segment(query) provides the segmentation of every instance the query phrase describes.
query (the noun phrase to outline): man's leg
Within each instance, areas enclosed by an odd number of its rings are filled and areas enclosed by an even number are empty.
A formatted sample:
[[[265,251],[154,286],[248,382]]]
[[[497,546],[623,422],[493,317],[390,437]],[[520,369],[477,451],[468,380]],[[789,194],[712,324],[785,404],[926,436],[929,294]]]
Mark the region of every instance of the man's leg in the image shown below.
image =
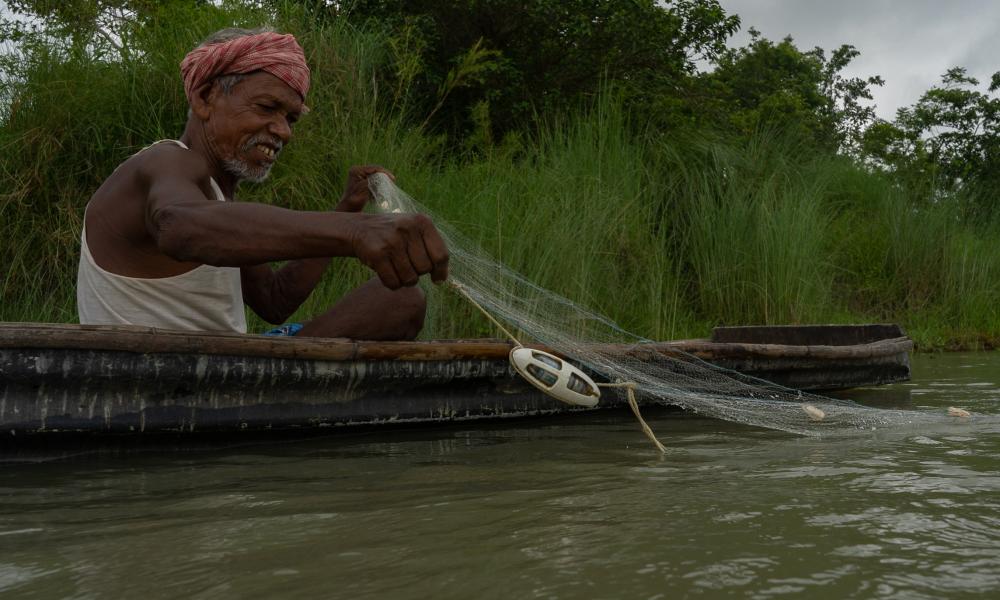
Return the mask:
[[[383,286],[376,277],[347,294],[325,313],[304,324],[297,336],[326,337],[343,337],[359,340],[411,340],[416,338],[422,328],[426,309],[426,300],[420,287],[406,287],[393,291]]]

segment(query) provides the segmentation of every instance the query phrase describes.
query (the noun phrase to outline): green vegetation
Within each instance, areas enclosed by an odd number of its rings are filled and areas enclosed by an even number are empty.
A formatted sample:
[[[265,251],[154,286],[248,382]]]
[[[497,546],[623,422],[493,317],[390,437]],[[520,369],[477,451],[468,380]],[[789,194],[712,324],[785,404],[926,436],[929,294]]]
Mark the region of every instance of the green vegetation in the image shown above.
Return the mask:
[[[0,252],[7,264],[0,274],[0,321],[75,321],[75,278],[83,211],[90,195],[120,161],[154,140],[180,135],[187,112],[177,64],[202,37],[223,26],[269,24],[298,35],[313,69],[312,107],[267,183],[242,188],[244,199],[320,211],[335,205],[349,164],[376,163],[392,168],[403,188],[510,266],[543,285],[608,315],[627,329],[657,339],[703,336],[717,324],[899,321],[923,348],[995,345],[1000,336],[1000,221],[994,209],[995,100],[975,87],[964,71],[955,71],[895,123],[878,122],[863,101],[880,79],[844,79],[840,72],[858,52],[846,45],[829,55],[755,37],[746,48],[725,49],[725,41],[740,24],[713,1],[645,2],[535,2],[527,12],[486,0],[416,3],[231,2],[91,0],[58,3],[21,0],[7,5],[40,18],[34,31],[6,23],[2,35],[18,40],[0,62]],[[427,337],[487,336],[496,334],[468,305],[448,292],[435,289]],[[313,315],[369,275],[359,264],[340,260],[298,316]],[[560,11],[586,16],[554,29]],[[697,72],[696,57],[717,65],[711,72]]]

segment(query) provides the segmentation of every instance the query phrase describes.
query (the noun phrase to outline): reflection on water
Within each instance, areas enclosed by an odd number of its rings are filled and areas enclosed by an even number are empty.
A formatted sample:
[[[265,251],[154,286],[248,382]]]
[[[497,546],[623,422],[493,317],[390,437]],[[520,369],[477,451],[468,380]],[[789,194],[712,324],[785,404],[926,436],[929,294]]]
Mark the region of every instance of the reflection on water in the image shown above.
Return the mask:
[[[929,598],[994,591],[1000,584],[1000,419],[984,416],[921,429],[881,431],[822,439],[803,438],[673,413],[648,411],[647,419],[672,452],[662,458],[651,449],[627,412],[422,431],[389,431],[207,452],[148,453],[0,467],[0,592],[6,597],[294,597],[656,598],[699,597]],[[915,382],[886,389],[855,391],[852,396],[880,406],[939,410],[958,405],[980,415],[996,415],[1000,391],[1000,357],[990,354],[915,356]]]

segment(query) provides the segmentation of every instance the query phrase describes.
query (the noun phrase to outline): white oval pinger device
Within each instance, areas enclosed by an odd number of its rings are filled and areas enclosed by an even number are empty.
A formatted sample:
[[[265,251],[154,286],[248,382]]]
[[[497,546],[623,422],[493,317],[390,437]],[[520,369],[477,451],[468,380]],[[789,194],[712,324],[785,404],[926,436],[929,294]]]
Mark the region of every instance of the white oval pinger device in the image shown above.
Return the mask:
[[[543,392],[561,401],[574,406],[589,407],[596,406],[600,398],[599,388],[592,379],[575,366],[549,353],[529,348],[517,347],[512,350],[509,356],[509,360],[514,369],[530,383]]]

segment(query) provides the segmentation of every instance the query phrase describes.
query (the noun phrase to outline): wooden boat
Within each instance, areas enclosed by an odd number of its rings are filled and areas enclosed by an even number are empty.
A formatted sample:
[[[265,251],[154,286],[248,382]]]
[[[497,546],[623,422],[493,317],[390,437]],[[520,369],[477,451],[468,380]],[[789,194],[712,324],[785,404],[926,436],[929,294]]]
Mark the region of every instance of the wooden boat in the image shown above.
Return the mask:
[[[68,432],[118,433],[267,430],[410,422],[435,422],[578,411],[542,394],[516,376],[506,360],[511,344],[494,340],[403,342],[359,342],[342,339],[284,338],[229,334],[206,334],[133,327],[0,323],[0,436],[56,436]],[[803,390],[823,390],[889,383],[908,380],[911,342],[897,325],[851,326],[717,327],[710,338],[630,346],[643,352],[685,352],[722,367]],[[622,400],[608,393],[599,406],[619,405]]]

